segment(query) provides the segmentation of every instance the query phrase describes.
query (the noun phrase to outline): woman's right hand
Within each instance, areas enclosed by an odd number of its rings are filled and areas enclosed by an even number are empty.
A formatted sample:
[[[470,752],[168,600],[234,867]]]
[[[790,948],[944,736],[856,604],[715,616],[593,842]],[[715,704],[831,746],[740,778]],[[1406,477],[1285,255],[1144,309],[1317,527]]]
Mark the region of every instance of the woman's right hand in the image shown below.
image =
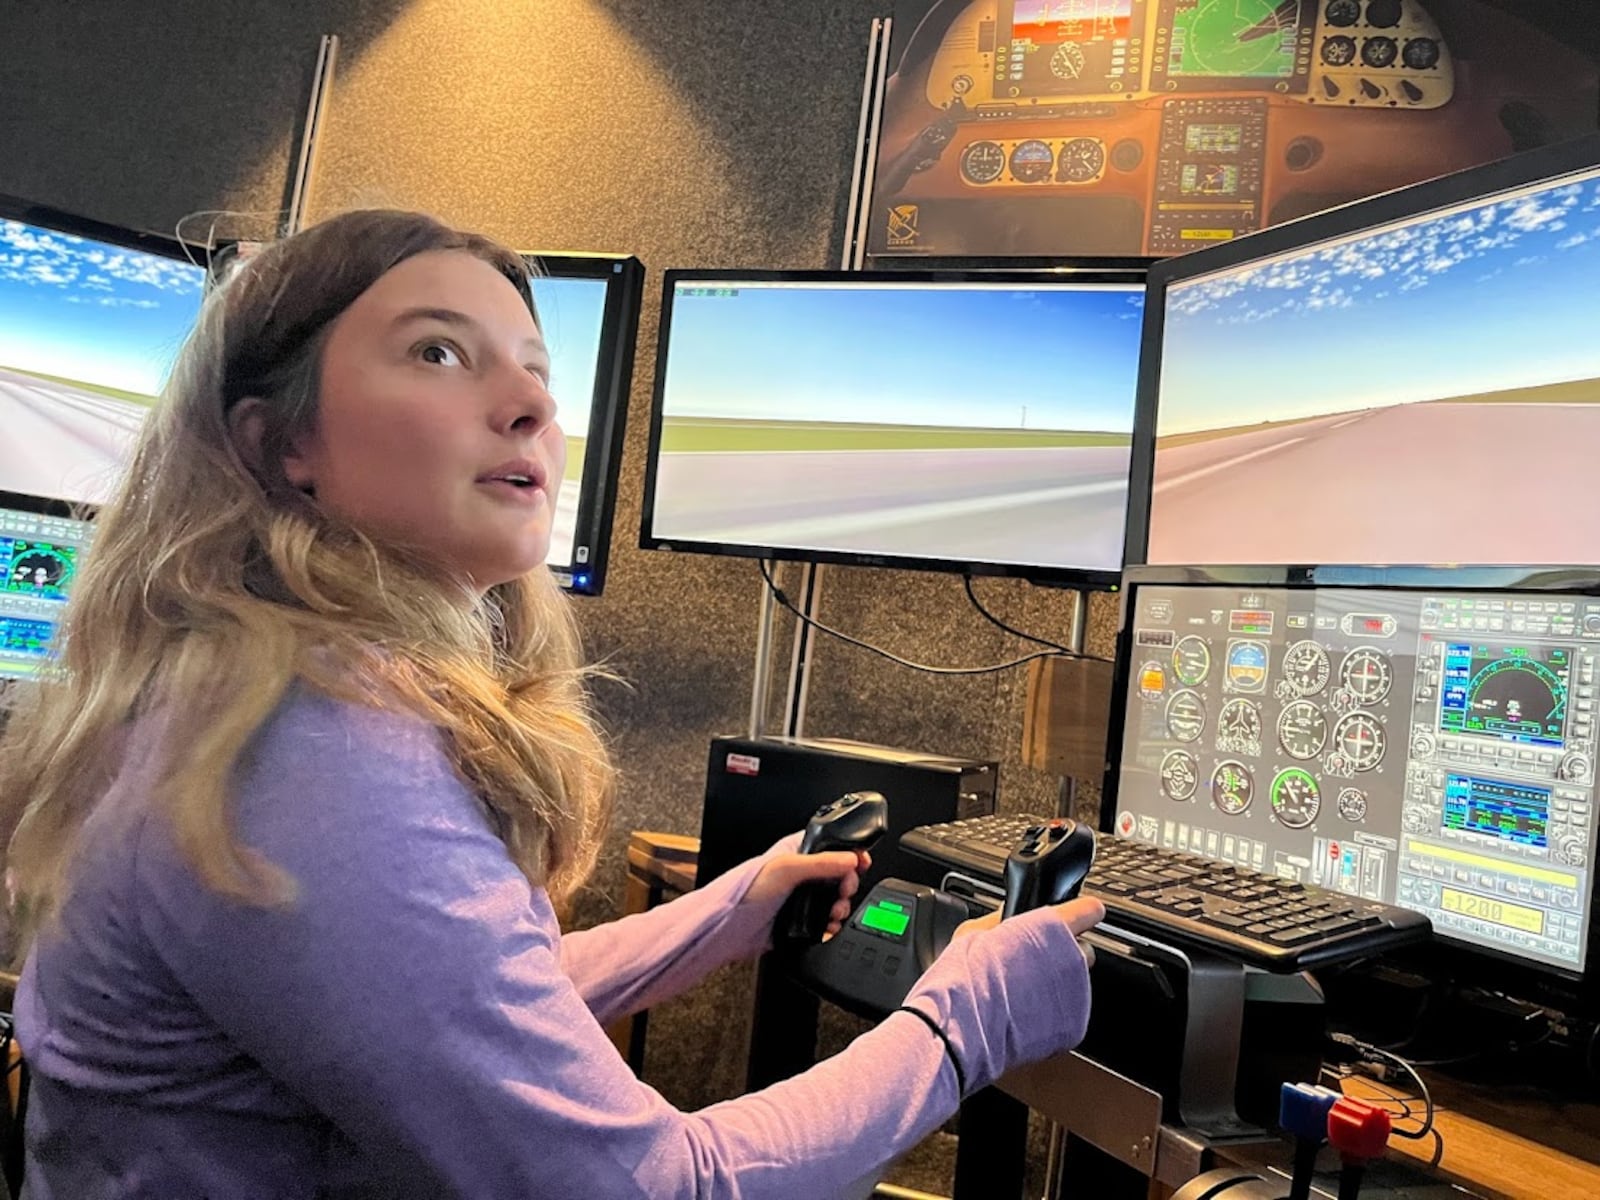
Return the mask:
[[[1053,907],[1072,932],[1088,964],[1092,967],[1094,960],[1093,947],[1081,940],[1081,935],[1104,919],[1106,910],[1102,902],[1093,898],[1080,898]],[[952,938],[953,941],[996,927],[1002,918],[998,909],[982,917],[970,919],[958,926]]]

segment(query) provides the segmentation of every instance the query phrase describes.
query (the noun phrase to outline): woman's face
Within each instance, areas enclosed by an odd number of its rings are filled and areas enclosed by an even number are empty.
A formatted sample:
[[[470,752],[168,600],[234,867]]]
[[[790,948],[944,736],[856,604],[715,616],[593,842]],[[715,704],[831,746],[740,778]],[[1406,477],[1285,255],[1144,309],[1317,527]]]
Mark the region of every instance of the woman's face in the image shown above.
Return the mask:
[[[389,270],[332,323],[324,349],[316,426],[284,463],[285,475],[296,487],[309,487],[322,510],[377,538],[422,550],[480,592],[529,572],[544,562],[567,455],[548,385],[549,357],[538,326],[514,286],[491,265],[463,251],[434,251],[415,255]]]

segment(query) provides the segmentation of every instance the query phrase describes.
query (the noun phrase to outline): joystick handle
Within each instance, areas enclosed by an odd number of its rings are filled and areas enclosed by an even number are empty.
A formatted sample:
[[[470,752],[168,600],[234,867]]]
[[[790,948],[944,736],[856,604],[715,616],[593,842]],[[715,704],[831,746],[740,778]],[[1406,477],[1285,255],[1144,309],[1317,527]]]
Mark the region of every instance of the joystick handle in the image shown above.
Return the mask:
[[[1041,906],[1063,903],[1077,896],[1093,862],[1096,841],[1091,830],[1068,818],[1056,818],[1041,824],[1028,827],[1007,859],[1005,871],[1006,892],[1002,920]]]
[[[888,829],[888,807],[885,798],[877,792],[863,791],[849,793],[819,808],[809,820],[799,848],[801,855],[838,850],[868,851]],[[820,942],[827,927],[829,914],[838,895],[838,885],[831,881],[805,884],[795,889],[780,911],[775,924],[778,937],[782,941],[813,943]]]

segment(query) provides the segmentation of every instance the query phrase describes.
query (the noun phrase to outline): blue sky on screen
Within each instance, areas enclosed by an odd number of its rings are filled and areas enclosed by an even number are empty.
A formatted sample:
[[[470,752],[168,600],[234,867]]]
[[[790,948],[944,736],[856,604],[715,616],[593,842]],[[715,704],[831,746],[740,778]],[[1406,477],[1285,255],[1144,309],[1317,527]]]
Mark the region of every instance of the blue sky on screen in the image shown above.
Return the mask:
[[[155,396],[199,312],[205,272],[192,264],[51,231],[15,221],[0,220],[0,365]]]
[[[1600,172],[1589,172],[1534,189],[1394,225],[1168,288],[1157,433],[1176,434],[1600,377]]]
[[[664,409],[667,416],[1019,428],[1044,429],[1130,431],[1141,323],[1141,287],[962,287],[740,286],[736,296],[685,296],[685,288],[734,286],[730,282],[683,279],[674,300]]]
[[[604,280],[541,277],[533,279],[533,291],[543,334],[551,357],[551,389],[558,405],[558,421],[568,436],[585,436],[589,426],[607,286]]]

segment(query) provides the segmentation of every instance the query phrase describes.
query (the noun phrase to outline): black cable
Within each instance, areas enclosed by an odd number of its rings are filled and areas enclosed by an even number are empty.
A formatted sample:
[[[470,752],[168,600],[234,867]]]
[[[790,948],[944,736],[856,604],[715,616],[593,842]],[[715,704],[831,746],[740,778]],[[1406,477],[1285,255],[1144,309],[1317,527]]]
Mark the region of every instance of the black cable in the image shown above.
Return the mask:
[[[780,605],[798,619],[817,631],[911,669],[930,674],[944,676],[976,676],[1012,669],[1041,659],[1067,657],[1082,657],[1058,650],[1046,650],[1032,653],[1006,662],[979,667],[942,667],[914,662],[828,626],[803,613],[777,584],[769,571],[767,560],[758,560],[758,565],[766,585]]]
[[[966,595],[972,606],[986,621],[1005,632],[1021,639],[1054,649],[1064,654],[1077,656],[1067,647],[1055,642],[1029,634],[1006,623],[984,606],[976,595],[972,575],[964,574],[962,578]]]

